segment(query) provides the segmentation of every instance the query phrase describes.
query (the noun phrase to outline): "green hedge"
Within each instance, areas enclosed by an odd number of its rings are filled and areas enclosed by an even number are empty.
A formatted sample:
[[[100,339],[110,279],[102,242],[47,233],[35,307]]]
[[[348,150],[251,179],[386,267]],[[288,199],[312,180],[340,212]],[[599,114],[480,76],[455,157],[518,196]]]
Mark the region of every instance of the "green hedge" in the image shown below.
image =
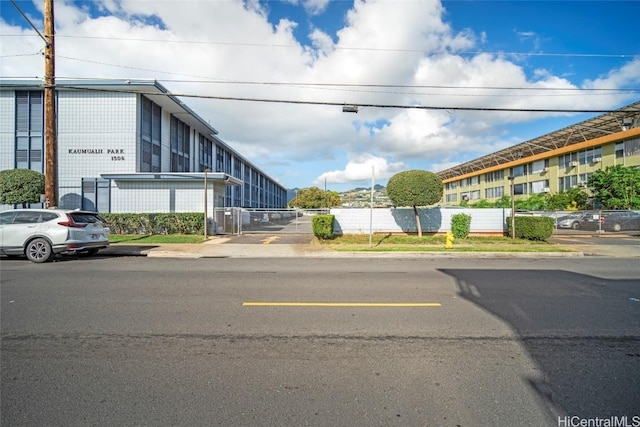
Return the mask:
[[[552,217],[538,216],[521,216],[515,215],[515,221],[516,237],[518,238],[537,241],[545,241],[552,235],[555,225],[555,221]],[[512,226],[511,217],[507,217],[508,235],[512,236]]]
[[[312,221],[312,228],[314,236],[321,239],[331,239],[333,236],[333,232],[335,216],[333,215],[326,214],[324,215],[317,215],[313,216]]]
[[[117,234],[135,234],[148,235],[161,234],[165,235],[172,234],[183,234],[192,235],[204,233],[204,222],[203,213],[144,213],[140,214],[124,213],[117,214],[111,213],[99,213],[106,220],[112,233]]]
[[[464,239],[468,237],[470,229],[471,216],[463,213],[459,213],[452,216],[451,223],[451,230],[454,237],[458,239]]]

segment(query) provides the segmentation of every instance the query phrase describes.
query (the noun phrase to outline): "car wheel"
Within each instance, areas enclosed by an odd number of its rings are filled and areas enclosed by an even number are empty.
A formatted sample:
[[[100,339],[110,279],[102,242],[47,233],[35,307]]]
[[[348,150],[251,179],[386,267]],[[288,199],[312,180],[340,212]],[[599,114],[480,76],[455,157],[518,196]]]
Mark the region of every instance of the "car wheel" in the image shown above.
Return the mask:
[[[29,260],[36,263],[42,263],[47,262],[53,258],[53,252],[51,246],[47,240],[42,238],[38,238],[33,240],[27,245],[26,250],[26,255]]]
[[[617,224],[614,224],[612,228],[613,230],[613,231],[617,232],[621,231],[621,227],[622,228],[620,224],[616,223]]]
[[[577,222],[573,222],[571,226],[574,230],[579,228],[579,223]]]

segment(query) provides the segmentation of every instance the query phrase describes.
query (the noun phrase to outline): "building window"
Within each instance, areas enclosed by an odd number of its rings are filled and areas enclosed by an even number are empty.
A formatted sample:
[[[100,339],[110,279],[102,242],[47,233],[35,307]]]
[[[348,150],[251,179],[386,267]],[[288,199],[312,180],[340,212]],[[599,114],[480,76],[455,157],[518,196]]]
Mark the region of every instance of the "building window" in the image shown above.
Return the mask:
[[[161,172],[161,108],[156,104],[142,96],[141,140],[141,159],[140,172]]]
[[[624,143],[622,142],[618,142],[620,143],[616,143],[615,148],[615,158],[618,159],[623,158],[624,156]]]
[[[233,176],[239,179],[242,179],[242,170],[243,172],[242,165],[242,161],[238,158],[234,156],[233,164],[234,164],[233,172]]]
[[[110,212],[110,181],[99,178],[82,178],[82,195],[80,209],[87,210],[98,212]]]
[[[627,157],[638,155],[640,155],[640,138],[633,138],[635,139],[631,139],[624,142],[624,156]]]
[[[574,188],[578,186],[578,176],[576,175],[572,175],[570,176],[560,177],[558,183],[558,190],[561,191],[566,191],[572,188]]]
[[[492,182],[502,180],[504,179],[504,170],[498,170],[500,171],[489,172],[485,174],[485,182]]]
[[[245,164],[244,167],[244,180],[243,178],[244,183],[243,185],[244,189],[243,194],[244,200],[243,207],[251,207],[251,191],[250,187],[251,183],[251,168]]]
[[[602,155],[601,147],[596,147],[596,148],[584,150],[578,153],[579,162],[581,165],[585,165],[594,163],[598,163],[601,159]]]
[[[457,194],[447,194],[446,197],[446,202],[457,202]]]
[[[170,122],[170,141],[171,163],[171,172],[190,172],[190,127],[174,116],[172,116]]]
[[[232,173],[232,167],[231,154],[230,152],[225,150],[224,155],[224,172],[229,175],[233,174]]]
[[[536,194],[540,193],[547,192],[549,188],[549,180],[541,180],[537,181],[531,182],[529,184],[529,193],[532,194]]]
[[[558,165],[559,167],[570,168],[578,165],[578,156],[577,152],[573,152],[575,153],[569,153],[558,157]]]
[[[517,177],[526,175],[526,170],[525,165],[519,165],[521,166],[516,166],[511,168],[511,176],[513,177]]]
[[[207,169],[212,170],[213,166],[212,154],[213,152],[213,142],[207,138],[203,135],[200,135],[199,140],[199,171],[203,172]]]
[[[531,174],[538,174],[546,172],[548,169],[548,160],[540,160],[534,162],[530,164],[530,170]]]
[[[20,91],[16,92],[15,103],[16,119],[15,127],[16,131],[15,136],[15,167],[22,169],[31,169],[40,172],[44,172],[43,156],[44,150],[44,142],[43,133],[44,121],[43,98],[43,92],[39,91]]]
[[[522,195],[526,194],[526,189],[527,191],[526,184],[514,184],[514,195]]]
[[[504,187],[502,186],[497,186],[499,187],[494,187],[485,189],[485,198],[489,199],[494,198],[499,198],[503,196],[504,194]]]
[[[216,146],[216,172],[224,172],[224,148],[220,146]]]

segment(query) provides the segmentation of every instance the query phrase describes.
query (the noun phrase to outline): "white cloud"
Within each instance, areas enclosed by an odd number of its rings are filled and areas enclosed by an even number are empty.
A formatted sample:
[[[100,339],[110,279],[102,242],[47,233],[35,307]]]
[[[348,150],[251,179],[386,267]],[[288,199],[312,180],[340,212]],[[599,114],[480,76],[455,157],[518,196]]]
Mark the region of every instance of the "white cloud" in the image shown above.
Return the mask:
[[[585,82],[574,82],[541,68],[534,73],[526,72],[522,65],[495,54],[463,55],[492,36],[488,29],[476,35],[470,28],[456,33],[443,19],[444,10],[440,2],[371,0],[355,0],[344,25],[335,35],[316,27],[309,30],[312,47],[304,47],[293,34],[306,24],[283,19],[273,26],[268,19],[268,11],[259,1],[177,1],[107,0],[98,5],[113,14],[109,16],[93,16],[69,2],[56,2],[56,68],[58,77],[123,78],[154,78],[174,92],[196,95],[360,104],[532,108],[607,107],[620,104],[636,94],[613,93],[588,97],[570,90],[581,87],[594,88],[628,87],[639,84],[640,59]],[[356,115],[341,113],[341,107],[214,100],[203,98],[187,98],[184,102],[221,132],[220,137],[285,185],[304,187],[319,177],[338,181],[367,179],[372,162],[383,171],[394,171],[399,167],[433,170],[482,155],[518,141],[502,135],[506,125],[540,119],[542,114],[511,112],[495,113],[365,108]],[[43,75],[42,40],[30,29],[15,28],[0,20],[3,59],[0,65],[0,74],[5,77],[34,77]],[[568,88],[567,93],[537,95],[530,90],[437,89],[438,85],[452,87],[475,87]],[[320,13],[327,7],[327,0],[297,2]],[[345,158],[343,153],[369,153],[370,158]],[[361,85],[395,85],[400,87],[374,87]],[[335,86],[339,83],[361,86]],[[41,10],[41,1],[33,3]]]
[[[390,163],[384,158],[375,156],[367,153],[356,156],[349,161],[343,170],[336,170],[324,173],[315,180],[314,184],[319,185],[325,182],[332,184],[340,184],[354,182],[370,182],[373,176],[378,179],[387,179],[396,173],[403,170],[406,166],[401,162]]]
[[[326,9],[330,1],[331,0],[305,0],[303,3],[305,9],[309,14],[314,15],[318,15],[323,13]]]

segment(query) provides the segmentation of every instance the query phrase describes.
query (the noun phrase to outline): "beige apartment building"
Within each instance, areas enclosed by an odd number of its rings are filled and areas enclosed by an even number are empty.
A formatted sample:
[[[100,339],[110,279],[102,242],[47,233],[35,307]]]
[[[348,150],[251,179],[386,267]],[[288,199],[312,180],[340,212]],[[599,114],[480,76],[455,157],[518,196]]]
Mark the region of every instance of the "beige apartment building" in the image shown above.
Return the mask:
[[[445,186],[443,198],[443,205],[460,205],[464,200],[471,205],[481,200],[494,201],[511,193],[511,184],[516,198],[526,198],[533,194],[562,192],[575,187],[585,186],[590,175],[596,171],[617,164],[640,167],[640,101],[620,109],[593,118],[442,171],[438,173]]]

